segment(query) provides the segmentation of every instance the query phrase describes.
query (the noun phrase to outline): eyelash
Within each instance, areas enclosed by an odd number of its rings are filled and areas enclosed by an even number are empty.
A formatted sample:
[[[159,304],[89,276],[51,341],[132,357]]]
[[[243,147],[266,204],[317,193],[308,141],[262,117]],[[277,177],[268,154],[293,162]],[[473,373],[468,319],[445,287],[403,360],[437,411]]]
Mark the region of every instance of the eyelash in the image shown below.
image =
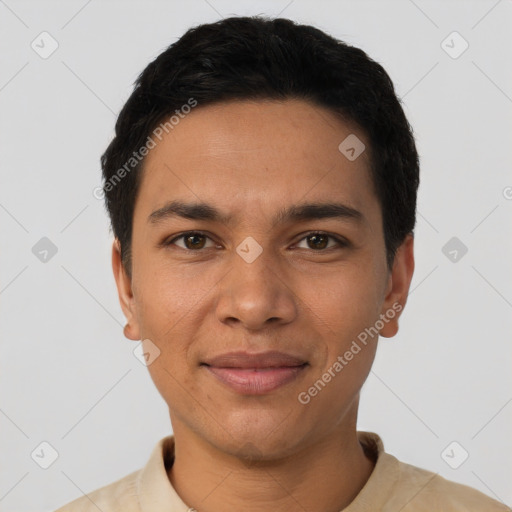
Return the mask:
[[[310,249],[311,251],[318,252],[324,252],[328,251],[332,249],[340,248],[344,248],[349,246],[349,242],[339,237],[323,231],[312,231],[305,234],[297,243],[301,242],[305,239],[311,236],[316,235],[322,235],[334,240],[338,245],[338,247],[327,247],[329,248],[314,250],[316,249]],[[210,236],[206,233],[201,231],[189,231],[181,234],[171,239],[172,240],[167,240],[162,243],[163,246],[169,246],[173,245],[176,241],[184,238],[191,235],[198,235],[203,236],[213,241]],[[207,249],[211,249],[211,247],[198,249],[197,250],[178,247],[188,252],[200,252]]]

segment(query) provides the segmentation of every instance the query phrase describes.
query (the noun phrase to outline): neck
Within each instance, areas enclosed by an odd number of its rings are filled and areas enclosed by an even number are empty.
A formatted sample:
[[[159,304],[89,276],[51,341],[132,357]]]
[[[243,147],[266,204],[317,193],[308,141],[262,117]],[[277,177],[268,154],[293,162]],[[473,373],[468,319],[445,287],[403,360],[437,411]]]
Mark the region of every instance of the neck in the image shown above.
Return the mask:
[[[269,510],[280,512],[292,510],[312,510],[324,512],[338,512],[350,504],[368,480],[374,467],[374,462],[368,458],[358,440],[355,425],[340,426],[321,439],[299,449],[292,455],[282,459],[249,463],[225,453],[186,429],[178,423],[174,426],[175,444],[175,460],[168,472],[169,479],[177,493],[186,504],[199,512],[222,512],[226,510],[244,510],[248,512],[259,512]]]

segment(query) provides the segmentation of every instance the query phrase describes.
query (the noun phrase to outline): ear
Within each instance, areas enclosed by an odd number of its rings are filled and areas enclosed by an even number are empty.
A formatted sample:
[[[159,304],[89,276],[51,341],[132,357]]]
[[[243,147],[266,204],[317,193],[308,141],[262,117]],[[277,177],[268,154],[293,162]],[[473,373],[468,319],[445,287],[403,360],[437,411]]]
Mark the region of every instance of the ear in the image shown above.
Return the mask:
[[[132,290],[131,278],[127,275],[121,259],[121,248],[119,240],[116,238],[113,243],[112,250],[112,266],[117,288],[121,308],[127,320],[127,324],[124,328],[124,335],[129,339],[136,341],[141,339],[140,334],[140,330],[137,319],[135,302]]]
[[[412,234],[408,234],[397,250],[394,260],[392,269],[389,275],[383,304],[381,314],[385,316],[384,326],[380,331],[380,335],[384,337],[391,337],[395,336],[399,328],[398,321],[399,317],[405,306],[414,270],[414,239]]]

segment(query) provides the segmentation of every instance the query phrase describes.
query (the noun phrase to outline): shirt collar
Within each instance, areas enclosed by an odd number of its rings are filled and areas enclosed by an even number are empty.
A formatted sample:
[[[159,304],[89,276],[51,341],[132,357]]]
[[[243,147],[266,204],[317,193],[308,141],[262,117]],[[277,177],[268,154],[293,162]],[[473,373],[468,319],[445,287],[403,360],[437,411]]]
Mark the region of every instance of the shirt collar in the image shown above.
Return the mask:
[[[151,454],[148,462],[139,475],[137,483],[137,489],[140,507],[141,512],[153,512],[161,510],[165,510],[175,512],[186,512],[190,509],[183,502],[176,492],[168,478],[167,470],[165,462],[172,461],[174,454],[174,436],[167,436],[159,441],[153,450]]]

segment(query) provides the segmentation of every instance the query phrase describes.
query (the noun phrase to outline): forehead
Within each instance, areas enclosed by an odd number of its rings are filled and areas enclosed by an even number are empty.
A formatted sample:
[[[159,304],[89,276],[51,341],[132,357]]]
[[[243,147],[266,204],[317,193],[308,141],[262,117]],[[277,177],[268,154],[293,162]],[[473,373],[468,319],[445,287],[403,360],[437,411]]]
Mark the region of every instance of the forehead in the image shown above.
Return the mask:
[[[263,211],[270,212],[298,202],[343,202],[356,210],[374,210],[377,202],[370,174],[369,146],[365,136],[360,130],[342,120],[330,111],[307,102],[298,100],[273,101],[260,100],[256,101],[236,101],[196,107],[163,135],[146,157],[135,211],[147,215],[174,199],[215,204],[221,210],[234,214],[246,212],[257,215]],[[347,140],[353,145],[358,142],[366,147],[356,159],[349,159],[339,146]]]

